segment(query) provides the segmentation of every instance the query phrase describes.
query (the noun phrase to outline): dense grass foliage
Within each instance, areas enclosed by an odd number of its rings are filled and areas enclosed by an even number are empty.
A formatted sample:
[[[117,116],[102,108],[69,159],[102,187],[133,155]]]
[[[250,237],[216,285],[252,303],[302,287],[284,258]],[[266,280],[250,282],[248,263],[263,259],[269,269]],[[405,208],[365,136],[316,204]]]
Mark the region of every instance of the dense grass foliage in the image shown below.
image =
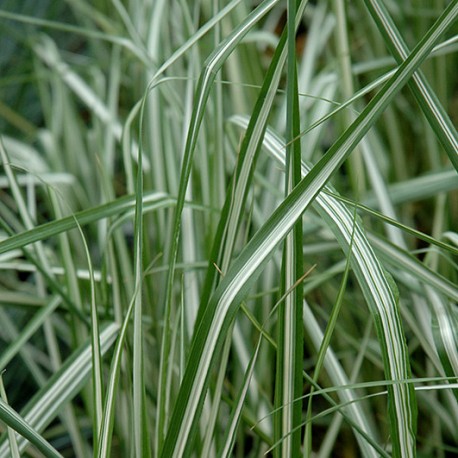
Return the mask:
[[[0,335],[0,458],[7,457],[311,457],[445,457],[458,455],[458,134],[458,1],[321,0],[317,1],[120,0],[4,1],[0,3]]]

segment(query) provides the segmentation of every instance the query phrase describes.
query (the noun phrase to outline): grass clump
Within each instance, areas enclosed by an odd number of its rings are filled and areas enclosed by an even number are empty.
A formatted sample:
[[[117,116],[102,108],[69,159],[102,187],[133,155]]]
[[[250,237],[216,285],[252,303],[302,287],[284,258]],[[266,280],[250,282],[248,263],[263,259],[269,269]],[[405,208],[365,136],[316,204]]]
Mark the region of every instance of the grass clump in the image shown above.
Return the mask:
[[[0,58],[1,187],[0,220],[0,372],[0,456],[133,456],[137,457],[222,456],[453,456],[458,451],[457,355],[457,216],[458,160],[456,63],[457,1],[403,4],[369,0],[351,5],[342,1],[172,2],[77,1],[69,2],[3,2],[0,12],[4,50]]]

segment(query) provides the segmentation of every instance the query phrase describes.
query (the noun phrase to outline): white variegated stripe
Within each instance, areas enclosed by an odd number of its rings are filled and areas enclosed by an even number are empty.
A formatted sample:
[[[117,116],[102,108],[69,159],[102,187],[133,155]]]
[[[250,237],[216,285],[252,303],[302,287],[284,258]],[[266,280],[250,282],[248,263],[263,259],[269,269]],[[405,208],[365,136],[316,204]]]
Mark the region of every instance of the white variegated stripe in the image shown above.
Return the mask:
[[[282,408],[281,412],[282,434],[283,440],[281,446],[283,456],[292,456],[292,438],[294,406],[294,380],[296,344],[295,322],[296,292],[294,289],[284,300],[284,329],[280,332],[284,332],[283,358],[282,375],[283,375],[282,388]],[[294,235],[291,231],[286,237],[285,250],[285,290],[288,291],[294,284],[298,277],[296,270],[294,267],[296,263],[294,245]]]

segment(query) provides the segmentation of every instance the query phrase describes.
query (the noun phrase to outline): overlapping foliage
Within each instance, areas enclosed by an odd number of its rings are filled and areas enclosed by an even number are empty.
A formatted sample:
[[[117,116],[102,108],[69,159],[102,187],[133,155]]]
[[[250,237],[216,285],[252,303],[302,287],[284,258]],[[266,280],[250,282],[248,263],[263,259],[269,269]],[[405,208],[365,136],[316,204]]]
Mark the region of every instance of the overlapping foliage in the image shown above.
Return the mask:
[[[259,456],[452,456],[458,452],[458,351],[457,347],[458,163],[458,88],[456,84],[458,2],[318,1],[110,1],[45,2],[2,2],[0,15],[3,50],[0,60],[1,187],[0,218],[0,367],[0,456],[100,457]]]

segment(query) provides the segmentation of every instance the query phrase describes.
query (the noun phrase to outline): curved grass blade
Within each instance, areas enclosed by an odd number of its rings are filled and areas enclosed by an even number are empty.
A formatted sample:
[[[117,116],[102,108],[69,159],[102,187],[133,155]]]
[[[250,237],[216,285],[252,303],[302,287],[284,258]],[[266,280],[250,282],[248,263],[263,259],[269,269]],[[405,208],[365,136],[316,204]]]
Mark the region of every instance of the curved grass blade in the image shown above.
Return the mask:
[[[345,108],[349,107],[356,101],[369,94],[382,85],[394,75],[397,69],[396,68],[389,71],[368,84],[363,88],[356,92],[352,97],[341,103],[337,103],[331,100],[323,99],[330,103],[338,106],[322,117],[310,125],[309,125],[301,132],[300,136],[303,136],[310,132]],[[454,37],[440,44],[435,46],[429,55],[428,58],[438,55],[452,43],[458,41],[458,37]],[[450,54],[456,50],[453,48],[448,51]]]
[[[185,54],[188,49],[198,42],[200,38],[204,35],[234,9],[242,0],[234,0],[229,3],[217,13],[203,26],[196,32],[179,48],[164,62],[156,72],[150,85],[155,83],[161,74],[162,74],[181,57]]]
[[[346,247],[351,239],[351,216],[343,203],[354,206],[358,204],[351,200],[338,195],[331,188],[327,187],[316,197],[316,207],[320,213],[328,222],[330,228],[340,242],[342,246]],[[383,260],[392,261],[397,265],[402,264],[403,271],[420,272],[422,281],[426,281],[451,297],[456,299],[456,288],[449,282],[432,271],[408,254],[389,243],[369,235],[369,239],[379,255]],[[352,262],[361,264],[362,267],[355,272],[361,282],[365,282],[364,276],[359,274],[365,271],[366,259],[370,260],[373,255],[373,251],[367,238],[360,227],[360,223],[357,222],[358,228],[354,242],[358,255]],[[285,162],[283,141],[269,129],[265,135],[264,145],[268,151],[280,165],[283,169]],[[367,292],[373,296],[369,301],[374,308],[381,304],[382,297],[376,288]],[[242,128],[247,128],[248,122],[246,118],[234,117],[233,121]],[[456,251],[453,246],[440,244],[441,248],[452,252]],[[414,235],[419,235],[414,231],[400,224],[401,229],[407,230]],[[309,170],[308,166],[303,164],[303,173],[307,174]],[[377,265],[371,264],[370,270],[377,269]],[[375,214],[372,209],[362,208]],[[379,216],[385,220],[384,215]]]
[[[107,218],[119,215],[133,210],[135,206],[135,196],[125,196],[112,201],[90,209],[81,211],[69,216],[37,226],[32,229],[11,236],[4,240],[0,241],[0,254],[16,249],[24,247],[32,243],[43,240],[75,228],[79,225],[82,226]],[[155,210],[161,208],[172,206],[175,202],[175,200],[163,193],[153,192],[144,193],[143,204],[146,210]]]
[[[458,189],[458,177],[454,169],[448,169],[441,171],[436,171],[433,173],[429,173],[422,176],[397,183],[388,186],[388,191],[390,195],[390,199],[393,204],[400,204],[428,198],[443,192],[453,191]],[[375,197],[370,196],[364,199],[364,204],[370,207],[375,207],[378,205]]]
[[[89,248],[81,228],[78,224],[78,229],[80,233],[88,265],[90,288],[91,329],[91,340],[92,372],[92,396],[94,408],[94,420],[93,425],[94,441],[97,441],[100,430],[102,418],[103,385],[102,366],[102,362],[99,321],[97,310],[94,274],[93,270],[92,261]]]
[[[226,200],[219,219],[218,229],[213,241],[213,246],[210,258],[223,272],[227,271],[232,260],[237,235],[242,219],[249,187],[253,174],[253,164],[258,156],[268,117],[270,113],[286,59],[287,30],[284,30],[272,59],[250,120],[250,122],[239,152],[237,164],[232,183],[226,194]],[[208,303],[209,298],[219,278],[217,269],[211,266],[207,271],[199,312],[198,323]],[[296,29],[308,1],[299,2],[295,22]],[[227,346],[232,339],[236,346],[244,347],[243,339],[235,339],[231,330],[228,334]],[[226,368],[224,363],[220,363],[219,372],[224,373]],[[215,400],[212,408],[216,409],[219,403]],[[237,333],[237,323],[234,329]]]

